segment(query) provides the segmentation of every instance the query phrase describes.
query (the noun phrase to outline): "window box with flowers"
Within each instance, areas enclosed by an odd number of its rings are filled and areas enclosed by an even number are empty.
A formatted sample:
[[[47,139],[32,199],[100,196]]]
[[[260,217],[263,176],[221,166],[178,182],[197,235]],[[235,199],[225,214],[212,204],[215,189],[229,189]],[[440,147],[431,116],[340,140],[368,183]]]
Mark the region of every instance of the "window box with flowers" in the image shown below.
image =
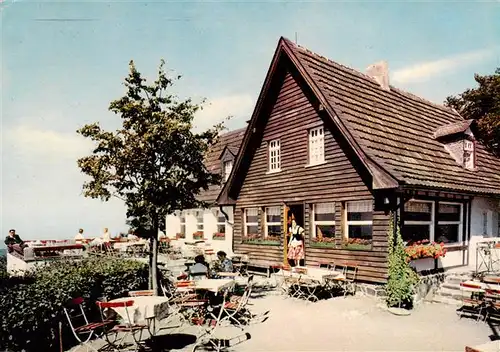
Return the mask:
[[[407,260],[414,269],[418,272],[425,270],[429,270],[434,269],[435,265],[434,261],[440,257],[444,257],[446,253],[446,248],[444,248],[444,243],[431,242],[428,240],[422,240],[410,244],[406,246],[405,251],[407,256]]]
[[[185,234],[183,233],[177,233],[176,235],[176,239],[185,239]]]
[[[311,247],[320,247],[322,248],[327,247],[331,248],[335,247],[335,238],[329,237],[318,237],[314,238],[311,238]]]
[[[194,233],[193,234],[193,238],[194,240],[198,240],[203,239],[203,231],[198,231]]]
[[[213,234],[212,239],[215,240],[225,240],[225,233],[217,232]]]
[[[264,237],[258,234],[250,234],[246,236],[244,236],[243,241],[245,243],[249,243],[263,245],[280,245],[280,238],[279,236],[269,235],[266,237]]]
[[[342,248],[352,250],[371,250],[372,243],[372,239],[352,238],[347,238],[349,239],[344,239],[342,243]]]

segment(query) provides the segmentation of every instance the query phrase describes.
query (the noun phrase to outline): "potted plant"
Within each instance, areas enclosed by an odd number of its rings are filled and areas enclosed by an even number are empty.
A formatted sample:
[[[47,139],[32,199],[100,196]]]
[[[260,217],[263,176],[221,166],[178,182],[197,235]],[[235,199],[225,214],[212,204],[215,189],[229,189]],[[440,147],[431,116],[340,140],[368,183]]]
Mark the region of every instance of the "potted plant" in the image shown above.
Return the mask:
[[[193,239],[198,240],[203,239],[203,233],[202,231],[198,231],[194,233],[193,234]]]
[[[431,242],[428,240],[421,240],[423,241],[418,241],[410,244],[406,246],[405,251],[410,261],[411,260],[415,260],[425,258],[432,258],[437,259],[446,255],[446,248],[444,248],[444,244],[442,241],[441,243]]]
[[[218,233],[214,233],[212,237],[213,240],[225,240],[225,233],[217,232]]]
[[[404,243],[401,236],[399,225],[396,230],[396,238],[394,240],[393,221],[391,217],[388,233],[388,252],[388,280],[385,288],[386,294],[386,302],[390,312],[397,315],[408,315],[413,307],[413,298],[419,279],[418,275],[409,264],[408,257],[406,252]]]
[[[335,238],[333,237],[326,237],[319,235],[319,236],[312,238],[311,239],[311,246],[316,247],[335,247]]]
[[[274,234],[270,234],[266,237],[262,237],[261,235],[257,234],[248,234],[248,235],[244,237],[244,242],[265,245],[279,245],[280,243],[280,235]]]
[[[343,248],[353,250],[369,250],[371,249],[372,241],[369,239],[353,238],[343,239],[342,246]]]
[[[176,235],[176,239],[185,239],[185,234],[181,233],[177,233]]]

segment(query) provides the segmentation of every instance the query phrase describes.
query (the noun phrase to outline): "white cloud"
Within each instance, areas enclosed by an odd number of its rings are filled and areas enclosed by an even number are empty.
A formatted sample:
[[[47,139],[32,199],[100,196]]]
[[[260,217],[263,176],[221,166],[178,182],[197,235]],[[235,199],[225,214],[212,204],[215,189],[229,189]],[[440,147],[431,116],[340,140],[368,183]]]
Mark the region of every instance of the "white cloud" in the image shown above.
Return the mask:
[[[208,99],[203,108],[195,117],[194,123],[197,128],[202,130],[210,127],[222,121],[229,116],[236,118],[242,118],[249,119],[254,105],[254,100],[250,94],[241,94],[239,95],[231,95],[212,99]]]
[[[423,82],[440,75],[451,73],[461,68],[484,61],[490,57],[495,53],[494,49],[490,48],[488,49],[478,50],[464,53],[449,57],[433,61],[422,62],[406,67],[400,69],[393,72],[391,80],[397,83],[404,83]]]
[[[73,157],[71,158],[82,156],[90,152],[92,147],[92,143],[75,133],[62,133],[46,129],[39,129],[25,125],[20,125],[8,131],[5,139],[7,146],[30,155],[40,157],[40,156],[52,158]]]

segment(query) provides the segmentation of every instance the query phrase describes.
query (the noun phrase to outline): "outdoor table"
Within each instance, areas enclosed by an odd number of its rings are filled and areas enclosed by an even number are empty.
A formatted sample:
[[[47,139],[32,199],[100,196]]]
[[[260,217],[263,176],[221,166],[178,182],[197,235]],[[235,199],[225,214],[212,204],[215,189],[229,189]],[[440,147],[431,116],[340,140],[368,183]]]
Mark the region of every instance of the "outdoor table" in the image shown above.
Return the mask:
[[[231,279],[202,279],[200,280],[196,280],[195,283],[195,288],[198,290],[203,290],[212,292],[218,294],[221,290],[229,288],[235,283],[235,280]]]
[[[487,283],[500,284],[500,277],[496,276],[486,276],[483,278],[483,282]]]
[[[228,272],[218,272],[215,274],[219,277],[234,277],[232,278],[239,276],[241,276],[240,273]]]
[[[326,279],[337,279],[342,276],[341,272],[334,271],[327,269],[320,268],[300,267],[292,267],[291,277],[296,278],[307,278],[322,283]],[[305,274],[300,273],[295,271],[297,269],[305,269],[307,270]]]
[[[197,264],[193,261],[187,261],[183,264],[186,266],[187,271],[189,271],[190,267],[195,264]]]
[[[129,308],[122,307],[112,308],[126,323],[133,324],[142,324],[146,323],[151,334],[154,335],[155,333],[156,322],[168,317],[169,313],[169,298],[162,296],[139,296],[135,297],[123,297],[109,301],[114,303],[130,301],[134,301],[134,304]],[[128,308],[128,316],[127,314],[127,310]],[[151,329],[151,324],[152,326],[152,332]]]
[[[464,281],[465,284],[474,285],[478,285],[478,283],[481,287],[481,289],[465,288],[463,289],[470,292],[473,292],[474,290],[478,291],[475,293],[480,293],[485,292],[483,291],[487,289],[496,290],[500,290],[500,284],[492,284],[485,282],[476,281],[472,280],[467,280],[469,281]]]

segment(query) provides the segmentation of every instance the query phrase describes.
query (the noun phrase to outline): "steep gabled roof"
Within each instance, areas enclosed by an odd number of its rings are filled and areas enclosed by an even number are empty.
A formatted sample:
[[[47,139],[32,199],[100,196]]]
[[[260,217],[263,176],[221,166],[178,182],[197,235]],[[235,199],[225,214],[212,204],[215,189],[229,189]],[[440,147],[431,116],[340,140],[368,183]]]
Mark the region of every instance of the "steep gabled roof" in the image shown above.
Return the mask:
[[[234,153],[234,152],[238,153],[241,143],[245,133],[245,127],[240,129],[234,130],[220,135],[218,141],[209,151],[206,157],[205,164],[208,170],[213,173],[221,174],[221,161],[219,158],[223,150],[227,148]],[[220,192],[222,187],[218,185],[213,185],[206,191],[202,191],[197,198],[197,199],[211,203],[215,202]]]
[[[476,152],[477,168],[473,171],[468,170],[457,164],[453,157],[447,152],[443,144],[434,138],[434,132],[457,128],[462,129],[468,122],[454,110],[428,101],[391,86],[389,90],[383,89],[372,77],[327,59],[291,42],[283,37],[279,42],[245,136],[231,177],[219,196],[218,202],[231,203],[230,191],[254,132],[278,67],[284,59],[292,63],[362,163],[373,177],[373,189],[394,188],[404,185],[447,190],[500,195],[500,161],[478,143]]]

